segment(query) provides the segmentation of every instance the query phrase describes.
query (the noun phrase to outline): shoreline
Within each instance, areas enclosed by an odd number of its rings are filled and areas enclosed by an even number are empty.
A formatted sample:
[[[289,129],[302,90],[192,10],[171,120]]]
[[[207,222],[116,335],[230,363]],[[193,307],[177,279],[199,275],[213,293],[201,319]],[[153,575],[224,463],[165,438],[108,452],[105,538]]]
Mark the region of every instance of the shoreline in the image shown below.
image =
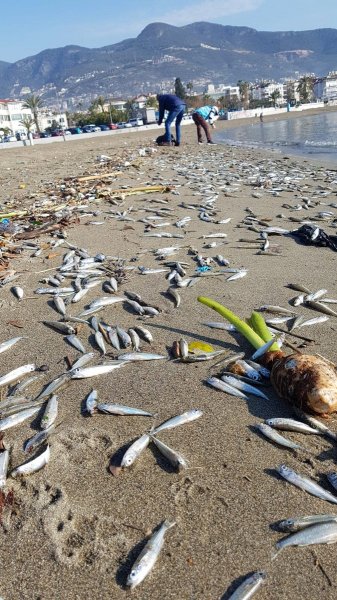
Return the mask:
[[[165,360],[130,364],[112,374],[88,380],[78,380],[59,392],[59,413],[56,433],[51,439],[51,461],[44,470],[21,480],[9,479],[8,489],[13,489],[15,505],[3,513],[0,594],[6,600],[84,600],[124,600],[126,576],[150,532],[165,518],[178,522],[166,537],[163,550],[152,572],[132,594],[136,600],[213,600],[227,594],[248,572],[266,570],[267,582],[259,592],[259,599],[334,598],[337,585],[334,546],[316,546],[286,550],[272,563],[276,542],[283,536],[270,526],[276,521],[291,516],[329,512],[328,505],[276,478],[275,469],[283,461],[302,474],[317,480],[334,468],[333,446],[325,437],[285,434],[309,449],[310,455],[285,451],[258,436],[253,427],[265,418],[279,416],[293,417],[291,407],[267,387],[268,402],[250,396],[246,402],[206,386],[207,377],[219,374],[222,365],[211,362],[189,363]],[[65,370],[65,357],[74,360],[79,354],[66,343],[63,336],[44,326],[42,320],[59,320],[50,300],[34,294],[42,279],[55,272],[70,244],[87,249],[91,257],[99,253],[125,258],[125,265],[136,267],[120,285],[118,296],[127,290],[139,293],[151,306],[160,306],[160,315],[144,320],[120,304],[106,308],[96,316],[112,326],[118,324],[125,329],[141,324],[150,330],[155,341],[149,346],[144,343],[142,349],[168,356],[168,349],[183,336],[188,342],[199,340],[231,353],[243,349],[248,357],[253,353],[242,337],[228,331],[211,329],[203,323],[222,319],[197,301],[198,294],[214,298],[244,318],[264,303],[289,307],[296,293],[288,288],[289,283],[301,283],[313,290],[327,287],[329,297],[337,298],[337,284],[330,274],[335,271],[336,255],[330,249],[299,245],[289,236],[270,236],[270,243],[280,249],[276,255],[260,255],[259,234],[242,223],[250,212],[272,225],[294,230],[299,224],[292,217],[313,217],[336,197],[337,185],[324,167],[305,160],[226,146],[197,146],[196,127],[183,127],[181,147],[156,148],[152,141],[164,128],[115,136],[101,136],[78,143],[38,145],[3,153],[0,180],[1,212],[19,208],[31,210],[35,202],[47,211],[48,202],[89,207],[73,212],[74,220],[66,229],[66,243],[53,249],[49,243],[59,239],[48,235],[35,240],[43,249],[39,257],[27,249],[10,260],[10,267],[17,270],[26,299],[18,302],[8,285],[0,289],[2,341],[21,334],[28,337],[2,356],[1,375],[25,363],[47,364],[49,369],[31,389],[34,393]],[[110,460],[151,427],[153,420],[140,417],[86,416],[83,406],[91,388],[97,389],[99,400],[137,407],[159,415],[155,423],[194,408],[204,411],[200,419],[162,434],[161,440],[187,457],[191,468],[178,474],[172,470],[151,446],[116,479],[109,472]],[[247,268],[247,277],[228,283],[224,277],[200,277],[195,286],[179,289],[182,304],[176,309],[166,293],[169,285],[164,273],[141,275],[137,266],[160,267],[165,263],[154,256],[155,249],[176,245],[178,249],[171,259],[187,263],[187,276],[194,276],[197,265],[192,247],[205,257],[226,256],[232,268]],[[315,340],[304,352],[317,352],[336,362],[336,322],[333,316],[327,322],[299,331]],[[7,430],[4,443],[11,448],[11,469],[24,461],[21,443],[40,428],[38,419]],[[145,237],[144,218],[165,207],[173,210],[166,227],[150,230],[184,234],[184,239]],[[171,191],[164,194],[122,195],[114,201],[113,191],[151,185],[170,185]],[[200,220],[200,211],[183,206],[212,203],[214,197],[215,221],[232,219],[224,224]],[[101,359],[91,331],[85,324],[78,333],[86,349],[94,352],[96,365]],[[70,304],[69,313],[77,316],[88,303],[105,294],[98,285],[79,304]],[[81,183],[84,197],[76,198],[77,178],[119,171],[118,176]],[[314,202],[309,211],[294,211],[283,205],[294,206],[307,194]],[[202,237],[220,231],[228,234],[219,247],[204,247],[213,240]],[[318,314],[300,305],[296,311],[307,318]],[[192,219],[184,230],[174,224],[187,215]],[[336,231],[327,220],[319,224],[330,234]],[[112,158],[105,166],[96,159],[103,154]],[[333,414],[328,427],[337,430],[337,418]],[[282,189],[274,196],[273,187]],[[220,269],[214,261],[212,271]]]

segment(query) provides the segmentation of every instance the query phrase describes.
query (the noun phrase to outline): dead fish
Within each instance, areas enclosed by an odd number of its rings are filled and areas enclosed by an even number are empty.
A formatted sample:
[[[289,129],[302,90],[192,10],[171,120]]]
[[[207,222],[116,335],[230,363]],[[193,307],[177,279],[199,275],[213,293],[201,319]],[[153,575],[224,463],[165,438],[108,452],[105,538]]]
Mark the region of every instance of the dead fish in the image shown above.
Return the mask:
[[[140,338],[136,331],[134,329],[130,328],[127,332],[131,339],[132,343],[132,347],[134,351],[139,352],[140,346]]]
[[[305,296],[305,300],[306,302],[310,301],[314,301],[320,298],[326,294],[327,292],[327,290],[325,289],[321,289],[313,293],[311,293]]]
[[[24,446],[24,452],[26,453],[30,453],[41,445],[42,445],[55,430],[55,427],[52,423],[52,425],[45,429],[36,433],[36,434],[29,439],[27,441]]]
[[[298,326],[300,328],[307,326],[309,326],[319,324],[329,320],[329,317],[324,315],[321,316],[306,320],[301,322]]]
[[[32,474],[38,471],[48,464],[50,457],[50,449],[48,444],[46,450],[36,458],[30,461],[19,466],[11,472],[11,477],[23,476]]]
[[[222,375],[221,380],[233,387],[235,387],[240,390],[244,392],[249,393],[266,400],[270,399],[259,389],[230,375]]]
[[[89,308],[83,311],[79,314],[79,317],[87,316],[100,311],[104,309],[104,306],[101,306],[97,307]]]
[[[80,289],[76,294],[75,293],[71,301],[72,303],[76,303],[78,302],[88,293],[89,289],[88,287]]]
[[[139,409],[117,404],[101,403],[97,403],[97,410],[104,413],[109,414],[124,416],[141,416],[154,417],[155,414]]]
[[[295,291],[299,291],[304,293],[305,294],[310,294],[311,292],[307,287],[302,285],[303,284],[288,284],[288,287],[295,290]]]
[[[84,354],[86,353],[86,351],[82,343],[77,336],[73,334],[73,335],[66,336],[65,339],[75,348]]]
[[[337,312],[334,311],[327,306],[322,303],[314,301],[309,301],[305,303],[312,308],[318,311],[326,314],[332,316],[337,316]]]
[[[181,357],[182,362],[191,363],[207,361],[212,360],[227,352],[227,350],[219,350],[217,351],[210,352],[204,353],[195,353],[197,354],[190,353],[186,356],[185,357]]]
[[[154,269],[142,267],[138,267],[138,268],[140,271],[141,275],[156,274],[165,272],[169,272],[169,269],[163,268],[152,268]]]
[[[337,525],[336,521],[328,521],[330,522],[315,524],[310,526],[287,537],[275,544],[278,551],[291,546],[305,546],[317,544],[331,544],[337,542]]]
[[[317,419],[312,416],[305,413],[298,408],[294,406],[293,409],[296,414],[312,427],[333,440],[337,442],[337,434],[329,429],[326,425]]]
[[[104,341],[104,338],[101,332],[100,331],[96,331],[94,337],[95,337],[95,341],[97,345],[104,355],[106,354],[106,349]]]
[[[182,360],[186,359],[187,358],[189,354],[188,343],[184,338],[181,338],[179,341],[179,354]]]
[[[298,296],[292,301],[292,304],[296,307],[304,303],[305,295],[306,294],[302,294]]]
[[[44,324],[49,327],[64,335],[68,335],[75,334],[75,329],[69,325],[63,322],[57,321],[43,321],[43,325]]]
[[[103,297],[97,299],[91,302],[89,306],[89,309],[103,307],[117,303],[122,302],[126,299],[125,298],[116,296],[111,296],[105,297],[107,296]]]
[[[329,522],[333,521],[337,521],[337,515],[331,514],[319,514],[313,515],[291,518],[281,521],[277,524],[277,528],[281,531],[294,533],[301,530],[316,524]]]
[[[201,239],[218,238],[226,238],[227,236],[227,234],[221,232],[219,233],[214,233],[206,235],[200,236],[203,238]]]
[[[153,337],[150,331],[141,326],[136,326],[135,329],[142,339],[143,339],[150,344],[153,342]]]
[[[84,356],[81,356],[73,363],[71,368],[69,372],[74,369],[79,368],[84,366],[93,359],[95,355],[94,352],[90,352],[88,353],[82,355]]]
[[[118,355],[118,360],[121,361],[142,361],[157,360],[166,359],[167,357],[162,355],[150,353],[138,352],[139,353],[135,352],[136,353],[126,353]]]
[[[285,334],[279,334],[266,343],[255,351],[251,357],[251,360],[255,361],[266,353],[274,343],[277,343],[279,347],[280,348],[282,344],[280,344],[281,340],[285,338]]]
[[[36,370],[36,365],[34,364],[26,364],[9,372],[1,377],[0,378],[0,387],[7,385],[8,385],[19,379],[27,374],[32,372]]]
[[[77,368],[72,370],[70,374],[71,379],[77,379],[88,378],[92,377],[106,374],[111,372],[114,370],[123,366],[122,362],[115,361],[105,365],[97,365],[92,367],[82,368]]]
[[[4,419],[0,420],[0,431],[4,431],[23,422],[38,412],[39,407],[30,408],[21,411],[9,416]]]
[[[265,581],[267,575],[263,572],[255,572],[255,573],[246,578],[241,584],[227,600],[246,600],[250,599],[261,586]]]
[[[46,429],[50,427],[55,421],[57,417],[58,409],[58,398],[56,395],[52,395],[47,404],[40,423],[41,429]]]
[[[302,449],[302,447],[298,444],[286,439],[285,437],[279,434],[271,427],[264,423],[256,425],[256,429],[263,434],[263,435],[277,444],[286,448],[295,450],[298,449]]]
[[[124,349],[132,345],[132,341],[130,336],[125,330],[118,326],[116,326],[116,332],[121,343]]]
[[[23,296],[24,296],[24,292],[22,288],[18,286],[13,286],[11,289],[12,292],[17,299],[22,300]]]
[[[309,434],[320,435],[320,431],[319,430],[299,421],[292,419],[288,418],[284,418],[271,418],[266,420],[265,423],[271,427],[277,429],[296,432],[305,434]]]
[[[60,296],[54,296],[53,301],[53,303],[56,309],[60,314],[64,316],[66,313],[66,309],[64,301]]]
[[[68,373],[64,373],[49,383],[39,394],[35,399],[36,400],[40,400],[44,398],[46,398],[55,392],[68,383],[69,383],[71,375],[71,372],[66,372]]]
[[[112,329],[112,328],[108,330],[108,336],[111,344],[117,351],[121,350],[119,339],[116,329]]]
[[[233,281],[244,277],[246,276],[248,271],[246,270],[242,270],[232,275],[225,280],[228,282]]]
[[[187,469],[189,465],[185,458],[181,454],[176,451],[172,449],[157,438],[151,434],[151,441],[155,444],[158,449],[173,467],[179,471],[182,469]]]
[[[224,381],[215,377],[209,377],[206,381],[207,383],[213,387],[231,395],[234,396],[247,400],[248,400],[248,397],[242,392],[236,388],[230,385]]]
[[[258,310],[264,312],[268,312],[272,313],[290,315],[294,316],[295,315],[294,311],[284,308],[280,306],[268,305],[264,305],[257,309]]]
[[[314,481],[308,478],[302,476],[298,474],[290,468],[285,465],[282,465],[276,469],[279,474],[290,483],[314,496],[332,503],[337,504],[337,497],[332,494],[323,488]]]
[[[133,589],[142,582],[152,569],[158,558],[160,552],[164,543],[164,537],[167,531],[175,525],[175,523],[165,520],[161,526],[150,538],[133,565],[132,569],[127,579],[126,585],[132,589]]]
[[[98,395],[97,390],[93,389],[88,395],[85,402],[86,411],[92,416],[94,413],[96,409],[97,405],[97,401]]]
[[[136,313],[137,314],[143,315],[144,313],[144,308],[136,301],[128,299],[127,301],[126,301],[129,306],[131,306]]]
[[[14,345],[19,341],[25,337],[22,336],[18,337],[12,338],[0,344],[0,353],[6,351]]]
[[[144,434],[139,438],[128,448],[123,456],[121,463],[121,467],[124,468],[131,466],[134,462],[139,456],[147,447],[150,441],[150,437],[148,434]]]
[[[151,430],[151,436],[157,435],[161,431],[173,428],[184,424],[192,421],[201,417],[203,413],[201,410],[195,409],[191,410],[176,416],[169,419],[158,426]]]
[[[6,449],[0,453],[0,490],[1,490],[5,487],[6,483],[7,475],[9,460],[9,451],[10,450]]]
[[[207,326],[211,328],[230,331],[235,331],[236,329],[234,325],[221,322],[203,322],[202,324]]]
[[[230,369],[231,371],[232,369],[235,374],[235,372],[240,374],[245,375],[249,378],[255,381],[260,381],[261,379],[261,370],[258,370],[250,365],[249,363],[241,359],[238,359]]]
[[[180,306],[181,300],[181,299],[178,292],[173,288],[169,287],[167,291],[167,294],[173,298],[175,302],[175,308],[177,308]]]

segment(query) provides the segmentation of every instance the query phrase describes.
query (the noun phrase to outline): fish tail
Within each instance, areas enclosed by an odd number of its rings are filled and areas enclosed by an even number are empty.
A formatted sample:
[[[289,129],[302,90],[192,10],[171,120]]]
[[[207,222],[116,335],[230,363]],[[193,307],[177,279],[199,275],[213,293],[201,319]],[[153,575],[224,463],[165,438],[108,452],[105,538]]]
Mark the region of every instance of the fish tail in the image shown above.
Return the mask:
[[[176,524],[176,522],[167,520],[166,518],[163,523],[163,525],[166,529],[167,530],[175,526]]]

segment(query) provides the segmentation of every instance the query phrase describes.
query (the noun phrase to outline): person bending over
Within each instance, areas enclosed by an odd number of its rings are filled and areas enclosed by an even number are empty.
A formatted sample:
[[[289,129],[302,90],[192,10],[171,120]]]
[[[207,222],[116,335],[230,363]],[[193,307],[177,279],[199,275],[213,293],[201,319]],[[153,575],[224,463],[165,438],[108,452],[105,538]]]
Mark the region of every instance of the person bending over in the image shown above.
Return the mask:
[[[159,116],[158,125],[160,126],[163,121],[165,111],[168,111],[168,115],[165,121],[165,145],[171,145],[171,134],[170,127],[175,118],[176,137],[175,146],[179,146],[181,141],[181,123],[186,107],[186,105],[182,99],[174,95],[168,94],[158,94],[157,99],[159,103]]]
[[[197,133],[199,145],[203,143],[202,134],[202,129],[204,130],[208,144],[216,144],[212,140],[209,125],[211,125],[214,129],[214,122],[218,119],[219,115],[219,109],[215,106],[211,106],[207,105],[199,108],[194,111],[192,115],[193,120],[197,128]]]

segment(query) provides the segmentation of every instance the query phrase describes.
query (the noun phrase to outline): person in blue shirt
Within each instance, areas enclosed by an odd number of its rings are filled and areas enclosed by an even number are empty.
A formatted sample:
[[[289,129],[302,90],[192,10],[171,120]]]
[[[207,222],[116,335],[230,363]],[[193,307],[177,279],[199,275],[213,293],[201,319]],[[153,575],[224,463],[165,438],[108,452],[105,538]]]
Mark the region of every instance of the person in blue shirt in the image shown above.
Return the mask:
[[[203,143],[202,134],[202,129],[204,130],[208,144],[216,145],[212,140],[209,125],[211,125],[214,129],[214,122],[218,119],[219,115],[219,109],[215,106],[206,105],[199,108],[194,111],[192,115],[193,120],[196,125],[197,129],[198,142],[201,144]]]
[[[175,118],[176,139],[175,142],[175,146],[179,146],[181,141],[181,123],[186,107],[185,101],[175,95],[167,94],[158,94],[157,99],[159,103],[159,116],[158,125],[160,126],[163,122],[165,111],[169,111],[165,121],[165,145],[171,145],[171,136],[170,127]]]

